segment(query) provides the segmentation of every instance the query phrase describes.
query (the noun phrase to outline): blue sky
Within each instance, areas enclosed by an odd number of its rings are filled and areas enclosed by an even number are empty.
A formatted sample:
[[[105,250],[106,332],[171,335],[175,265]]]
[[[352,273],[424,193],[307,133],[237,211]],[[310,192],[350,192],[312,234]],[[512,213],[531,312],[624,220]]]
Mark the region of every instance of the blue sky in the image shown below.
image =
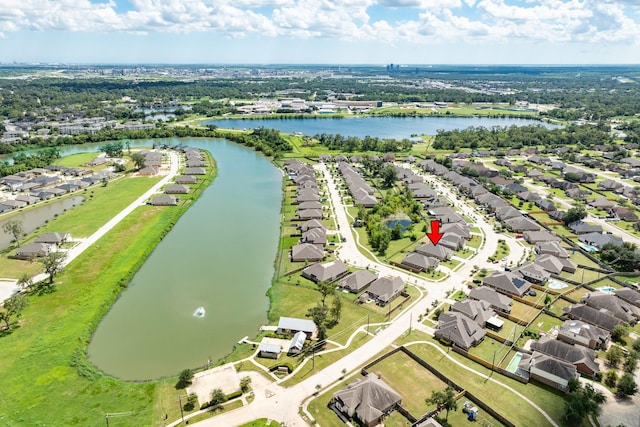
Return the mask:
[[[478,64],[605,64],[640,63],[640,0],[127,0],[0,0],[0,62],[130,63],[310,63],[383,64],[391,62],[409,64],[471,63]]]

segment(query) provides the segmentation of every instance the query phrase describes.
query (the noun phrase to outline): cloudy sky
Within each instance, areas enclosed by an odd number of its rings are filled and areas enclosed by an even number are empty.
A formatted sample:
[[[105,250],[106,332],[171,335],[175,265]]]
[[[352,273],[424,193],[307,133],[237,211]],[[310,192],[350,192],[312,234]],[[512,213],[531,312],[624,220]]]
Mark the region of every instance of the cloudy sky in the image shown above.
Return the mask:
[[[375,64],[394,63],[419,64],[603,64],[640,63],[640,0],[111,0],[0,0],[0,62],[145,63],[315,63]]]

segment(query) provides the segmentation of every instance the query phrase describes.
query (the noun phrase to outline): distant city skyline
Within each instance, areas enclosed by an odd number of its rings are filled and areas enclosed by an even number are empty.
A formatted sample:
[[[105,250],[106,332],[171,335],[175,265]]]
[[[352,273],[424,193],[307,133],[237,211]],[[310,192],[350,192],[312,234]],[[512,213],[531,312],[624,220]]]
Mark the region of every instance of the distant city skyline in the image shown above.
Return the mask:
[[[0,0],[0,62],[159,64],[388,64],[529,64],[533,65],[640,64],[640,0],[293,0],[132,0],[128,1],[114,0]]]

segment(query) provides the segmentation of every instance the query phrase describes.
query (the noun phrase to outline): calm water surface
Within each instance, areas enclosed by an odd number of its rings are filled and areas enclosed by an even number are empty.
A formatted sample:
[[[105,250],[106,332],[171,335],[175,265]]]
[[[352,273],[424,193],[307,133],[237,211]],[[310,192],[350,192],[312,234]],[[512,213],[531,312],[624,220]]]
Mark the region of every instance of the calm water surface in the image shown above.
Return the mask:
[[[5,222],[16,219],[22,221],[23,229],[26,234],[30,233],[45,223],[45,221],[53,219],[57,215],[61,214],[66,210],[72,208],[81,203],[85,198],[81,196],[69,197],[63,200],[50,200],[40,204],[36,207],[24,211],[20,208],[20,213],[10,218],[0,220],[0,250],[9,246],[11,242],[12,237],[2,231],[2,227]],[[56,230],[59,232],[64,232],[67,230]]]
[[[233,128],[238,129],[263,127],[277,129],[284,132],[301,132],[307,135],[314,135],[322,133],[340,134],[346,136],[364,137],[368,135],[383,138],[394,138],[398,139],[407,138],[414,134],[435,135],[439,129],[447,130],[462,129],[472,126],[490,128],[496,126],[521,126],[539,124],[552,129],[558,126],[535,120],[516,118],[459,117],[355,117],[353,118],[283,119],[272,120],[268,119],[244,120],[239,119],[227,120],[214,120],[205,122],[205,124],[214,124],[221,128]]]
[[[181,141],[210,151],[218,164],[218,176],[194,205],[182,216],[173,229],[157,247],[98,327],[89,347],[89,359],[106,373],[128,380],[145,379],[178,374],[182,368],[204,366],[209,358],[213,361],[227,354],[235,343],[246,335],[255,336],[259,325],[265,322],[268,300],[265,294],[271,282],[279,234],[282,175],[267,159],[241,146],[218,140],[194,140]],[[204,317],[193,316],[198,306],[205,309]]]

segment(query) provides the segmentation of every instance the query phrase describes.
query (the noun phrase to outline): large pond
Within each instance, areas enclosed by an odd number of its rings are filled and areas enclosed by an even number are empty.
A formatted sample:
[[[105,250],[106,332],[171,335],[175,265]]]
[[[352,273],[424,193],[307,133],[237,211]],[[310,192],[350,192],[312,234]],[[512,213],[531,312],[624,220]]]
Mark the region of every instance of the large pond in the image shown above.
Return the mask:
[[[2,227],[5,222],[16,219],[22,221],[23,229],[26,234],[30,233],[42,225],[47,221],[52,219],[67,210],[81,203],[85,197],[77,196],[73,197],[68,197],[62,200],[49,200],[36,207],[20,209],[17,214],[5,219],[0,219],[0,250],[4,249],[10,245],[12,237],[2,231]],[[63,232],[66,230],[59,230],[58,231]]]
[[[156,248],[96,330],[89,347],[89,359],[106,373],[128,380],[138,380],[178,374],[183,368],[206,365],[208,360],[215,361],[229,352],[234,344],[245,336],[255,336],[260,325],[266,321],[268,299],[265,294],[271,282],[279,235],[282,175],[267,159],[244,147],[219,140],[183,139],[184,144],[210,150],[218,165],[218,177],[203,193],[197,202],[182,216],[173,229]]]
[[[541,121],[518,118],[459,117],[354,117],[350,118],[287,119],[253,119],[213,120],[202,123],[216,125],[221,128],[247,129],[261,127],[277,129],[284,132],[301,132],[306,135],[314,135],[323,133],[340,134],[344,136],[364,137],[368,135],[383,138],[409,138],[413,135],[435,135],[439,129],[445,130],[462,129],[473,126],[490,128],[496,126],[519,126],[539,124],[552,129],[558,126]]]

